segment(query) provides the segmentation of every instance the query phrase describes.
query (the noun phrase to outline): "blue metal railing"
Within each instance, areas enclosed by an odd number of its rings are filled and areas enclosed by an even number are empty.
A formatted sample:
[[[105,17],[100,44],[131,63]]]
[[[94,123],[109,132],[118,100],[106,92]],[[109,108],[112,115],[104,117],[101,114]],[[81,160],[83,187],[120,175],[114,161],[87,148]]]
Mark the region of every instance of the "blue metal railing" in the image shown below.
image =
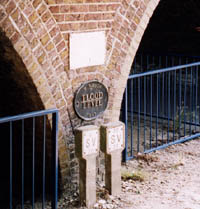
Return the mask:
[[[9,198],[8,196],[9,203],[5,202],[3,207],[2,205],[3,203],[0,204],[0,208],[7,206],[11,209],[16,207],[13,206],[17,203],[20,208],[25,209],[25,197],[27,190],[27,188],[31,188],[31,194],[28,198],[30,208],[35,208],[36,199],[36,187],[38,187],[39,192],[37,196],[42,196],[42,209],[46,208],[46,191],[47,185],[51,182],[50,188],[51,208],[53,209],[57,209],[58,187],[58,109],[49,109],[51,110],[38,111],[20,115],[0,118],[0,122],[1,134],[2,132],[5,139],[8,135],[9,141],[9,150],[5,151],[9,153],[9,186],[8,184],[9,192]],[[46,166],[48,164],[47,149],[47,145],[49,146],[51,143],[51,157],[50,155],[51,166],[50,167],[51,173],[48,173],[49,179],[47,184],[47,174],[45,170],[48,170]],[[20,144],[21,159],[21,163],[17,164],[19,163],[14,159],[19,157],[15,154],[19,148],[18,144]],[[21,179],[17,179],[14,184],[13,182],[17,173],[20,173]],[[27,167],[27,157],[31,155],[31,159],[28,163],[32,166]],[[31,172],[31,178],[30,178],[25,175],[29,172]],[[47,120],[47,117],[52,117],[52,120]],[[15,195],[13,192],[13,188],[15,188]],[[43,170],[39,174],[38,170]],[[40,159],[39,155],[43,156]],[[26,182],[28,178],[30,181]],[[16,145],[16,140],[18,140]],[[29,143],[27,147],[27,142]],[[35,162],[40,161],[42,162]]]
[[[148,71],[144,70],[143,72],[137,73],[129,76],[122,106],[123,117],[126,127],[126,144],[124,154],[124,159],[125,161],[133,158],[138,152],[142,152],[146,153],[169,146],[170,145],[178,143],[195,138],[200,136],[199,130],[200,128],[200,93],[199,89],[200,73],[200,62],[194,62],[196,63],[187,64]]]

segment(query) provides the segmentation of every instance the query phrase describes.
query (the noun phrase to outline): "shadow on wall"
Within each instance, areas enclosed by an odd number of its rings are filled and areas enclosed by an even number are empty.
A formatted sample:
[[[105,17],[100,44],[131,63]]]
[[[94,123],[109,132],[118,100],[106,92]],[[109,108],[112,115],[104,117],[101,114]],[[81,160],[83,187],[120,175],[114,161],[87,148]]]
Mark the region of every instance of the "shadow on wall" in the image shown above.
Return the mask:
[[[45,109],[36,88],[21,59],[13,47],[12,44],[2,31],[0,29],[0,108],[0,118],[3,117],[8,116]],[[10,173],[9,168],[10,164],[9,139],[9,124],[0,124],[0,163],[1,167],[0,178],[0,208],[5,208],[8,206],[9,196],[9,177]],[[22,183],[22,127],[21,122],[13,122],[13,171],[12,175],[13,179],[13,197],[14,203],[18,204],[21,201]],[[24,161],[25,171],[24,185],[25,201],[31,201],[32,179],[32,131],[33,127],[32,120],[25,120],[25,130],[24,135],[25,143],[24,147],[25,147]],[[42,150],[43,146],[42,142],[43,138],[43,118],[36,118],[36,137],[35,146],[36,144],[35,153],[36,153],[35,164],[36,186],[35,188],[36,198],[41,197],[42,187]],[[49,191],[50,179],[50,163],[51,143],[50,145],[51,131],[50,126],[47,119],[47,128],[46,163],[46,171],[47,175],[46,180],[46,190]]]

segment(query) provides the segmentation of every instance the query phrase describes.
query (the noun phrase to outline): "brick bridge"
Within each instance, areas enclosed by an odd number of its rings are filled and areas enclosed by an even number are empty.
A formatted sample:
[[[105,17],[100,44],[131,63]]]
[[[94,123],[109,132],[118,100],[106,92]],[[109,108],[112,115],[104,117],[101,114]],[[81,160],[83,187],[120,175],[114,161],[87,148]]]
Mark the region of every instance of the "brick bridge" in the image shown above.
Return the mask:
[[[89,124],[99,124],[110,121],[115,121],[119,119],[121,103],[123,94],[130,68],[142,37],[151,16],[160,0],[50,0],[0,0],[0,46],[1,74],[0,78],[5,82],[0,86],[7,86],[9,92],[13,90],[10,86],[15,85],[16,96],[10,95],[7,102],[5,94],[4,109],[7,103],[11,105],[9,109],[11,112],[13,102],[8,100],[14,97],[18,100],[18,96],[22,96],[29,98],[28,103],[25,98],[23,105],[17,100],[15,107],[15,114],[23,112],[56,107],[60,110],[59,157],[59,161],[61,177],[63,184],[66,180],[75,181],[77,162],[74,153],[74,136],[73,132],[75,128],[86,123],[77,117],[74,111],[73,104],[74,93],[83,82],[91,80],[97,80],[102,83],[107,87],[109,94],[109,101],[107,110],[104,114]],[[106,55],[105,64],[96,66],[87,67],[83,67],[76,69],[70,69],[70,51],[69,47],[70,43],[70,34],[80,32],[91,32],[94,31],[106,31]],[[11,80],[6,80],[9,68]]]

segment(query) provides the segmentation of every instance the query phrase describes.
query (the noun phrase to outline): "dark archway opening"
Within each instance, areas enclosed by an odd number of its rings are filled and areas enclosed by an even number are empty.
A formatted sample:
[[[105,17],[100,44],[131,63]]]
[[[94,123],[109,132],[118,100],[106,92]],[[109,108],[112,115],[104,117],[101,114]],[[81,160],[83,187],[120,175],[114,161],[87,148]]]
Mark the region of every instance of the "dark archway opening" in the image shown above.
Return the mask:
[[[199,136],[199,119],[200,115],[199,100],[200,70],[199,65],[200,57],[199,20],[200,16],[199,12],[200,6],[200,2],[193,0],[161,0],[152,17],[145,31],[131,68],[126,90],[122,104],[122,119],[126,124],[126,128],[127,144],[125,154],[125,160],[133,158],[139,152],[149,152],[166,147],[175,142],[180,141],[185,137],[185,141]]]
[[[139,53],[144,52],[168,53],[172,53],[188,55],[200,55],[200,38],[199,23],[200,15],[199,11],[200,7],[200,2],[195,0],[161,0],[153,14],[147,27],[144,34],[138,50]]]
[[[13,47],[9,39],[5,36],[4,32],[0,30],[0,118],[45,109],[36,88],[21,59]],[[19,122],[13,122],[13,129],[12,133],[13,137],[12,142],[12,188],[13,208],[21,204],[22,198],[22,124],[20,120]],[[0,124],[0,163],[1,167],[0,178],[0,208],[8,208],[9,204],[10,180],[10,144],[9,139],[10,135],[8,122],[5,124]],[[33,124],[32,120],[26,119],[24,122],[24,201],[30,203],[32,200],[32,172],[33,174],[32,166]],[[42,182],[43,170],[42,166],[43,134],[43,129],[44,125],[43,118],[35,118],[35,172],[34,170],[35,177],[35,201],[40,199],[42,191]],[[45,170],[46,174],[46,192],[50,191],[50,179],[51,175],[50,171],[51,167],[50,162],[51,145],[50,141],[51,137],[51,130],[47,118],[46,127],[47,125],[46,136],[46,166]]]

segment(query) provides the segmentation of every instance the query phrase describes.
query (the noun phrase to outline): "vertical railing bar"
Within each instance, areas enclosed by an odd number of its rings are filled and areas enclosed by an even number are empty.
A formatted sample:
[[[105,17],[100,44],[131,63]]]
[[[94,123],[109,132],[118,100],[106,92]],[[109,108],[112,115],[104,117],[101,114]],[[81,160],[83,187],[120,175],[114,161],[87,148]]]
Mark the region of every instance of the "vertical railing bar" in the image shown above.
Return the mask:
[[[21,179],[22,177],[21,181],[22,179],[22,200],[21,198],[22,204],[21,202],[22,206],[22,209],[24,209],[24,119],[22,119],[22,174]]]
[[[178,119],[179,119],[178,123],[179,121],[179,139],[181,136],[181,122],[182,118],[181,120],[182,115],[181,117],[182,111],[182,70],[179,70],[179,113],[178,113],[179,115]]]
[[[140,78],[138,78],[138,133],[137,148],[137,152],[140,152]]]
[[[13,185],[11,184],[13,184],[12,179],[12,173],[13,167],[12,156],[13,158],[12,153],[13,149],[12,148],[12,143],[13,139],[12,130],[13,132],[12,127],[12,121],[10,121],[10,186],[9,201],[9,208],[12,209],[12,189]]]
[[[52,209],[57,209],[58,191],[58,116],[59,118],[58,112],[52,114],[52,143],[53,147],[52,160],[52,175],[53,181],[52,179],[53,185],[53,196],[51,206],[52,204]]]
[[[198,95],[199,93],[198,100],[199,104],[198,105],[199,111],[199,115],[198,113],[199,121],[198,119],[200,125],[200,92],[198,89]],[[199,81],[200,76],[199,75],[199,66],[197,66],[198,76],[198,81],[197,79],[198,85],[199,86],[200,86]],[[200,128],[199,126],[199,130],[200,132]]]
[[[195,88],[196,86],[195,91],[195,134],[197,130],[196,131],[197,119],[197,107],[198,103],[197,105],[198,91],[198,72],[196,66],[195,68],[195,72],[196,74],[195,79],[196,83],[195,81]]]
[[[159,125],[160,123],[160,117],[162,116],[161,113],[161,74],[159,74],[158,89],[158,111]]]
[[[133,97],[134,95],[133,99],[134,97],[133,104],[133,108],[135,111],[139,111],[136,109],[138,108],[137,105],[137,81],[136,83],[137,79],[135,78],[133,83],[134,85],[134,93]],[[134,147],[136,152],[137,150],[137,146],[139,145],[136,145],[137,141],[137,138],[135,137],[136,138],[135,141],[135,147],[134,145],[134,135],[133,138],[133,149],[134,151]],[[135,133],[137,133],[137,123],[135,126]],[[127,95],[127,99],[128,101],[128,97]],[[138,117],[136,116],[135,116],[136,118]]]
[[[152,148],[152,74],[150,77],[150,92],[151,90],[150,95],[150,148]]]
[[[193,72],[193,68],[191,66],[190,71],[191,69],[190,78],[190,114],[189,112],[190,116],[190,120],[189,131],[191,136],[192,132],[192,127],[191,125],[192,121],[193,109],[192,105],[193,107],[193,80],[192,82],[193,78],[192,73]]]
[[[175,139],[175,127],[176,129],[175,124],[176,110],[176,71],[174,71],[174,107],[173,114],[174,112],[173,117],[173,142]]]
[[[159,74],[159,89],[158,87],[159,93],[159,107],[158,105],[159,111],[158,110],[159,116],[160,118],[161,114],[161,110],[160,103],[162,104],[161,100],[161,96],[160,91],[161,93],[160,89],[161,85],[161,79],[160,81],[161,77],[161,74]],[[159,56],[159,69],[161,69],[161,56]]]
[[[165,93],[164,95],[165,90],[164,92],[165,82],[165,75],[166,74],[162,73],[163,76],[162,81],[162,111],[163,117],[164,119],[165,114],[163,113],[165,112],[164,109],[164,99]],[[163,134],[164,130],[163,131],[164,127],[164,120],[163,118],[162,121],[162,145],[164,140],[163,137],[163,136],[164,132]]]
[[[199,95],[198,97],[199,99],[199,106],[198,104],[199,110],[199,125],[200,123],[200,91],[198,91]],[[200,69],[198,65],[197,67],[198,73],[198,77],[200,77],[199,74],[199,69]],[[199,81],[197,81],[199,86],[200,86]],[[199,130],[200,132],[200,128],[199,126]]]
[[[175,97],[171,100],[173,100],[173,119],[172,119],[173,121],[173,142],[175,138],[175,116],[174,118],[175,108],[176,98]],[[172,83],[174,78],[174,89],[173,95],[175,95],[175,86],[176,76],[176,72],[175,70],[173,74],[172,72]],[[175,62],[175,57],[172,57],[172,66],[174,66]],[[172,118],[172,110],[171,112],[171,114],[170,118]],[[173,76],[174,73],[174,77]],[[173,86],[173,83],[172,84]]]
[[[184,137],[186,134],[186,122],[185,124],[186,120],[186,92],[187,88],[186,90],[187,86],[187,76],[188,70],[186,67],[185,81],[184,96]]]
[[[34,209],[35,199],[35,117],[33,117],[33,122],[32,137],[32,209]]]
[[[133,94],[131,94],[131,101],[133,101],[133,104],[131,104],[132,108],[131,106],[132,113],[131,111],[131,157],[135,156],[134,155],[134,123],[133,119],[134,113],[133,115],[134,109],[134,107],[136,111],[136,107],[135,102],[137,101],[136,98],[136,79],[132,80],[134,79],[131,79],[131,83],[133,80],[133,83],[131,85],[132,88],[134,84],[134,87]],[[136,71],[137,67],[137,63],[136,62],[138,58],[138,62],[140,61],[139,56],[137,56],[139,57],[135,56],[135,66],[134,73],[139,73]],[[127,137],[127,149],[126,153],[128,150],[128,134]],[[128,95],[127,96],[126,100],[129,100],[128,99]],[[128,89],[127,88],[127,93],[128,93]],[[128,105],[128,101],[127,101],[127,105]],[[127,106],[127,110],[128,112],[128,108]],[[127,123],[127,127],[128,129],[128,125]],[[140,55],[141,57],[143,56],[141,55]]]
[[[169,74],[167,71],[166,73],[165,80],[166,78],[165,84],[165,88],[164,86],[165,90],[165,93],[167,102],[166,103],[166,108],[164,104],[164,115],[166,115],[167,121],[164,120],[164,123],[168,123],[166,124],[167,126],[166,132],[167,131],[166,135],[166,139],[165,143],[168,143],[169,138],[168,133],[169,133],[168,130],[169,126],[168,121],[168,101],[169,103],[168,94],[168,78]],[[168,58],[169,57],[165,56],[165,65],[167,69],[168,66]]]
[[[170,125],[170,77],[171,75],[169,71],[168,76],[168,124],[167,139],[167,143],[169,143],[169,133],[170,129],[169,131]]]
[[[194,78],[194,74],[196,67],[195,65],[193,68],[192,66],[192,112],[194,112],[194,110],[195,106],[194,108],[195,102],[195,85],[194,81],[195,83]],[[194,116],[192,113],[192,124],[194,121]]]
[[[45,176],[46,174],[45,171],[45,162],[46,158],[45,160],[46,148],[46,115],[44,115],[43,118],[43,176],[42,183],[43,181],[42,192],[43,190],[42,197],[42,208],[45,209],[45,182],[46,184],[45,180]]]
[[[142,55],[140,59],[141,59],[141,66],[143,66],[143,57]],[[143,71],[143,67],[142,68],[142,73]],[[144,136],[145,138],[145,134],[144,132]],[[142,98],[142,95],[141,96]],[[143,103],[143,105],[144,105],[144,104]],[[145,141],[144,142],[145,144]],[[145,145],[144,146],[145,148]]]
[[[185,117],[186,118],[186,123],[188,119],[189,106],[188,106],[188,108],[186,108]],[[186,79],[186,107],[187,107],[187,101],[188,101],[188,97],[187,97],[187,85],[188,85],[188,82],[187,82],[188,78]],[[187,65],[189,63],[189,57],[186,58]],[[186,128],[186,134],[187,134],[187,124],[185,125],[185,128]],[[187,77],[188,77],[188,74],[187,74]],[[188,105],[190,105],[188,104]],[[188,69],[188,68],[187,68]],[[187,71],[188,72],[188,71]],[[190,98],[189,98],[190,99]]]
[[[144,78],[144,152],[146,149],[146,75]]]
[[[133,131],[134,122],[133,121],[133,79],[131,79],[131,156],[133,156],[133,145],[134,147],[133,139],[134,141],[133,134],[134,134]]]
[[[159,75],[158,73],[156,79],[157,77],[157,85],[156,92],[157,96],[156,107],[156,112],[157,110],[156,115],[156,148],[158,145],[158,116],[159,112],[158,114],[159,100],[159,94],[158,90],[159,80]]]

